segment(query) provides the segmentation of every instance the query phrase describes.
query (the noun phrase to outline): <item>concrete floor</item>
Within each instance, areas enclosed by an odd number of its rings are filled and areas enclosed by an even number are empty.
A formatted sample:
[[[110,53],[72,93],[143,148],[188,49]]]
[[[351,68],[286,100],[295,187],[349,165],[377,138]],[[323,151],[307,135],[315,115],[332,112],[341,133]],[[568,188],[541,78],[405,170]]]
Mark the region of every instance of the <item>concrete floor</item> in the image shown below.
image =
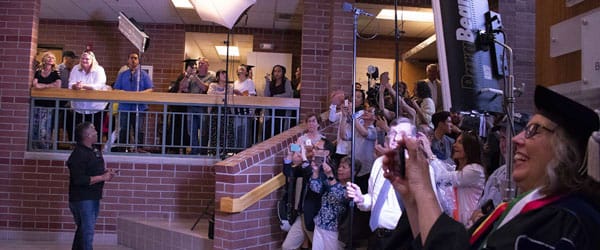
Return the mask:
[[[71,249],[71,242],[59,241],[34,241],[12,240],[0,240],[0,250],[62,250]],[[131,250],[131,248],[124,247],[119,245],[99,244],[94,244],[94,250]]]

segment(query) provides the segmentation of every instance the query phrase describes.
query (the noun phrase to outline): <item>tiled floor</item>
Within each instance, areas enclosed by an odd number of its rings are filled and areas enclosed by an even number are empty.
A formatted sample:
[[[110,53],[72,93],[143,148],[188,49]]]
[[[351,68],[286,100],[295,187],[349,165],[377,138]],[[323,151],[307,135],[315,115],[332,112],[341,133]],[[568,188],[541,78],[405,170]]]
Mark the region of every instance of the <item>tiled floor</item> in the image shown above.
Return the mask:
[[[62,250],[71,249],[71,242],[42,241],[28,241],[6,240],[0,240],[0,250]],[[99,250],[130,250],[132,249],[122,246],[116,245],[98,244],[94,244],[94,249]]]
[[[201,220],[194,231],[189,230],[196,220],[192,219],[177,219],[173,220],[155,219],[123,218],[119,218],[117,234],[95,234],[94,249],[99,250],[131,250],[135,249],[152,250],[165,250],[188,249],[200,250],[205,249],[212,249],[212,240],[207,239],[208,227],[208,223],[205,219]],[[0,250],[60,250],[71,249],[71,241],[74,234],[67,232],[18,232],[0,231]]]

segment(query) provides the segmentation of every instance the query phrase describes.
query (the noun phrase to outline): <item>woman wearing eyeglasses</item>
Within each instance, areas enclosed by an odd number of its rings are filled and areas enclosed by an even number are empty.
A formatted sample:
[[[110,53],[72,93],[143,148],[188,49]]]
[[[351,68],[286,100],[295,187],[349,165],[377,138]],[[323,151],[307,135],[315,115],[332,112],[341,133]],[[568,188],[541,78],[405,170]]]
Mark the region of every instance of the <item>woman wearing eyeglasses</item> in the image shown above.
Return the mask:
[[[588,176],[586,166],[586,148],[588,139],[592,132],[599,129],[598,116],[590,109],[544,87],[537,86],[535,92],[535,105],[538,111],[530,120],[525,130],[512,139],[515,145],[514,166],[512,177],[520,194],[510,202],[500,204],[491,214],[467,231],[462,226],[441,212],[432,190],[427,169],[427,158],[418,139],[405,138],[410,157],[406,162],[406,178],[395,176],[389,171],[387,175],[404,199],[412,230],[418,245],[426,249],[600,249],[600,237],[597,237],[597,231],[600,226],[600,183]]]

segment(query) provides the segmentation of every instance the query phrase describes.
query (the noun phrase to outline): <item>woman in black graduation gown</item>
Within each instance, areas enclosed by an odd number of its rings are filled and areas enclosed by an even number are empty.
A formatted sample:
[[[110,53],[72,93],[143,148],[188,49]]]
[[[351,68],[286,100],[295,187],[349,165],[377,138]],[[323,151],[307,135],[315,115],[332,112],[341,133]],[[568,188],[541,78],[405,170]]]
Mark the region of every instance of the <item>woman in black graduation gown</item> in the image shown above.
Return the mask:
[[[429,145],[425,138],[403,138],[409,153],[406,163],[406,178],[399,177],[392,170],[398,165],[391,157],[387,162],[386,178],[390,179],[403,198],[415,240],[414,244],[415,248],[430,249],[600,249],[600,238],[596,232],[600,227],[600,184],[587,175],[586,166],[586,147],[589,136],[599,128],[598,116],[590,109],[544,87],[537,86],[535,92],[535,105],[538,113],[532,117],[524,131],[512,138],[515,145],[514,168],[512,177],[520,192],[519,196],[507,203],[502,203],[489,215],[467,231],[462,225],[441,212],[432,189],[427,165],[429,157],[422,148]]]

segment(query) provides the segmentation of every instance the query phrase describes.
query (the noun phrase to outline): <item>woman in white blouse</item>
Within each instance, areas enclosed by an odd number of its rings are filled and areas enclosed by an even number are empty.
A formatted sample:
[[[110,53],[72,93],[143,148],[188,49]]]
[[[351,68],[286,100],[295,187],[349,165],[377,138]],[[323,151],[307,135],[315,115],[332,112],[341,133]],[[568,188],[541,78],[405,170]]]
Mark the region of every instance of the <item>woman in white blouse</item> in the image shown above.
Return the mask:
[[[84,51],[80,57],[80,63],[73,68],[70,74],[68,88],[75,90],[108,90],[110,87],[106,85],[106,75],[103,67],[99,65],[92,51]],[[97,130],[102,128],[102,120],[103,116],[101,111],[105,109],[107,102],[77,101],[72,101],[71,106],[75,112],[69,115],[67,125],[70,135],[72,135],[73,127],[84,121],[88,121],[92,122]],[[102,133],[98,130],[98,135],[100,139]]]
[[[467,226],[472,213],[477,207],[478,202],[483,192],[485,181],[485,171],[481,161],[481,145],[477,133],[469,132],[463,132],[457,139],[453,146],[452,157],[456,164],[456,170],[444,173],[436,178],[438,182],[445,181],[452,184],[454,191],[454,210],[451,216],[456,220]]]

